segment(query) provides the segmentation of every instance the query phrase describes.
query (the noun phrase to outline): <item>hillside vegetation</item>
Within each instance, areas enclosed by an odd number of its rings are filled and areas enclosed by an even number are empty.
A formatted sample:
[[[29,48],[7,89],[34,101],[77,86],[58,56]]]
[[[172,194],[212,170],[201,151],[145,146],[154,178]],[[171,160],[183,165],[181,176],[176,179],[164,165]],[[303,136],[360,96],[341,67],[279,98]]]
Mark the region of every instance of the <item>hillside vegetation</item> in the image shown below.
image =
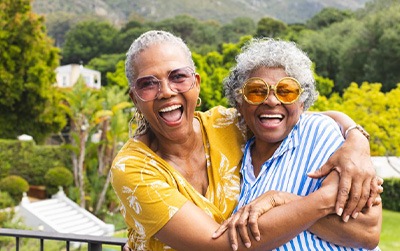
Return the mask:
[[[238,17],[250,17],[256,22],[263,17],[271,17],[282,21],[286,23],[303,23],[324,8],[329,7],[334,7],[340,9],[344,9],[355,10],[363,7],[368,0],[349,0],[345,1],[335,0],[299,0],[295,1],[289,0],[203,0],[199,1],[195,0],[138,0],[134,1],[128,0],[70,0],[66,1],[62,0],[33,0],[33,9],[36,13],[48,15],[59,15],[60,13],[79,16],[99,16],[107,19],[116,25],[121,25],[134,17],[148,21],[158,21],[178,15],[186,14],[201,20],[213,20],[223,23],[227,23]]]

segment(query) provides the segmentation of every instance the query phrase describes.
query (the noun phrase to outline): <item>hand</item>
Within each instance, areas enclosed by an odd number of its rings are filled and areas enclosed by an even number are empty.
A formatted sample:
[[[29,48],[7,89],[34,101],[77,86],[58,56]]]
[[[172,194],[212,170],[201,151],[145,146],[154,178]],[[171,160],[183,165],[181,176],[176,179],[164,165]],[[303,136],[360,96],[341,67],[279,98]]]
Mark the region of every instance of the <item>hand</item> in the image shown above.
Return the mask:
[[[330,171],[335,170],[340,174],[340,180],[338,194],[336,205],[336,212],[346,223],[351,215],[353,218],[357,218],[358,214],[366,204],[369,208],[377,198],[379,188],[370,156],[369,143],[365,137],[360,133],[352,133],[343,144],[328,160],[320,169],[308,175],[313,178],[319,178],[329,173]]]
[[[260,240],[260,232],[258,226],[258,218],[263,214],[267,212],[271,209],[275,207],[279,206],[299,198],[297,195],[282,192],[274,191],[268,191],[257,198],[248,204],[239,209],[235,214],[225,221],[222,224],[215,232],[212,237],[213,239],[220,237],[227,229],[230,242],[233,249],[236,250],[238,246],[237,233],[238,229],[242,241],[246,247],[250,247],[251,243],[250,236],[248,232],[248,228],[249,228],[254,239],[258,241]]]

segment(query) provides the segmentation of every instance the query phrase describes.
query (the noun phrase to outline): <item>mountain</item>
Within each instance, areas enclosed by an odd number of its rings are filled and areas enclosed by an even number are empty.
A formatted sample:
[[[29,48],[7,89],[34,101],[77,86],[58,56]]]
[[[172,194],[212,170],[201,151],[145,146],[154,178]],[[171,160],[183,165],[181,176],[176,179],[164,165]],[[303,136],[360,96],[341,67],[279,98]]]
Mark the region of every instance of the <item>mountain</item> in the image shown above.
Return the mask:
[[[84,15],[89,16],[99,16],[108,19],[114,24],[118,26],[123,24],[133,17],[150,21],[159,21],[179,15],[186,14],[194,17],[200,20],[215,20],[223,24],[230,22],[233,19],[239,17],[250,17],[256,22],[260,19],[267,16],[280,20],[286,23],[303,23],[324,8],[329,7],[334,7],[340,9],[344,9],[355,10],[364,7],[365,3],[372,0],[294,0],[167,0],[101,0],[33,0],[32,4],[34,12],[46,15],[52,14],[56,15],[61,12],[80,16]]]

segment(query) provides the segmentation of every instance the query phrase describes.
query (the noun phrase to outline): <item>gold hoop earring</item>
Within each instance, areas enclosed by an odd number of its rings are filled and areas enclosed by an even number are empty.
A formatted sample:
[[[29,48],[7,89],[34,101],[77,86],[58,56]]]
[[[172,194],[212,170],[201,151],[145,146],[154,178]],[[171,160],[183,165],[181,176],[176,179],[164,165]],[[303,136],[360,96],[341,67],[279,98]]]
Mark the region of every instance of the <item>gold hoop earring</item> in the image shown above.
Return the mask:
[[[202,103],[202,101],[200,97],[198,97],[196,107],[200,107]]]
[[[129,124],[129,137],[132,138],[137,135],[141,135],[145,133],[147,131],[148,127],[147,125],[148,123],[141,112],[138,109],[134,108],[135,109],[133,117],[130,119]],[[132,131],[132,126],[134,119],[136,122],[137,127],[134,133]]]

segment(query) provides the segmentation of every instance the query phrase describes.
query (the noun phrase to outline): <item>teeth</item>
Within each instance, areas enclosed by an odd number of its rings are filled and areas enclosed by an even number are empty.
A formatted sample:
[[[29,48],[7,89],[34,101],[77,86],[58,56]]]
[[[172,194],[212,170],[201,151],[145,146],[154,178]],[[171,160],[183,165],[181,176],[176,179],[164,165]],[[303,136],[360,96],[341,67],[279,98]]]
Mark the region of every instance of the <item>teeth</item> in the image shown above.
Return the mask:
[[[181,107],[181,105],[175,105],[167,107],[166,107],[162,109],[161,108],[159,112],[169,112],[177,109]]]
[[[261,118],[273,118],[282,119],[283,116],[279,114],[264,114],[259,117]]]

